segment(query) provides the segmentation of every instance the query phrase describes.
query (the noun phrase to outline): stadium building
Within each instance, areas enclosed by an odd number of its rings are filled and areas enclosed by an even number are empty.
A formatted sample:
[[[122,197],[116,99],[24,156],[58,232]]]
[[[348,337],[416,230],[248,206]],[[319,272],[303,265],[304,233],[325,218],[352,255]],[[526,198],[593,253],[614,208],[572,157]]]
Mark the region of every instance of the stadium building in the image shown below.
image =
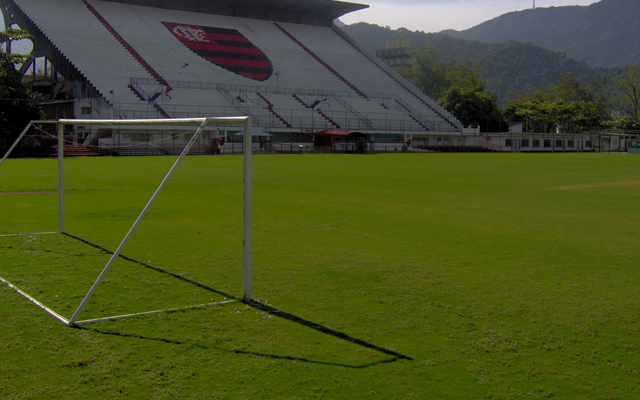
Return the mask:
[[[50,83],[47,87],[52,104],[62,103],[68,115],[71,102],[74,117],[85,119],[178,118],[249,115],[253,121],[256,147],[266,151],[287,152],[300,149],[342,151],[402,150],[414,142],[426,143],[445,137],[462,145],[466,139],[466,131],[456,118],[343,32],[333,21],[340,16],[368,7],[360,4],[326,0],[0,0],[6,27],[16,25],[34,35],[33,62],[21,68],[26,75],[33,73],[33,84],[37,86],[40,77]],[[145,151],[172,151],[185,143],[187,138],[177,138],[169,131],[138,130],[120,134],[107,129],[93,131],[80,127],[71,133],[77,142],[125,152],[129,144],[152,143]],[[210,131],[201,145],[223,152],[232,151],[237,140],[231,130]]]

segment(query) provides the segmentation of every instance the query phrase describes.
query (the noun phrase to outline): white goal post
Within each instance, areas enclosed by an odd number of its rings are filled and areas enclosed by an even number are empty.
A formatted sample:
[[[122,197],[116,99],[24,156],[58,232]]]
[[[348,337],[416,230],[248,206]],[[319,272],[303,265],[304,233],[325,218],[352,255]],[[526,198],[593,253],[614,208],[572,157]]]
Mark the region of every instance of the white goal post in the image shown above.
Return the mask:
[[[251,300],[251,177],[252,129],[250,117],[218,117],[175,119],[112,120],[86,120],[68,119],[33,121],[25,128],[0,161],[0,167],[32,126],[43,124],[55,124],[57,128],[58,190],[58,233],[64,233],[64,130],[66,125],[128,126],[199,126],[195,132],[123,239],[69,320],[62,316],[0,276],[0,280],[55,318],[69,326],[80,325],[101,321],[119,319],[139,315],[145,315],[175,310],[177,309],[152,311],[133,314],[78,321],[79,316],[131,237],[167,183],[204,130],[206,126],[217,125],[243,125],[243,301]],[[186,307],[191,308],[232,302],[231,301]],[[15,235],[25,235],[23,232]]]

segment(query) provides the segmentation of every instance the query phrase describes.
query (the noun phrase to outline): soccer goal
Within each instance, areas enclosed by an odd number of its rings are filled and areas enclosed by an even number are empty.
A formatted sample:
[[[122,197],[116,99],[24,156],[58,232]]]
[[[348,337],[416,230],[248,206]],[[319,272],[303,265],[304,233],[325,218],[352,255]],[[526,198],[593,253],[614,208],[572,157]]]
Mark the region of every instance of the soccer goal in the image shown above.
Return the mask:
[[[150,311],[132,314],[106,317],[88,320],[79,320],[79,316],[119,256],[129,240],[172,176],[204,131],[207,126],[219,126],[242,125],[243,133],[243,288],[243,299],[247,302],[251,297],[251,155],[252,151],[251,122],[250,117],[211,117],[207,118],[169,119],[123,120],[85,120],[65,119],[50,121],[33,121],[25,128],[0,161],[0,167],[30,129],[44,124],[57,126],[57,138],[58,180],[57,188],[58,202],[58,231],[38,233],[39,234],[64,234],[64,150],[65,144],[64,135],[66,126],[112,126],[147,127],[162,126],[166,127],[187,126],[197,127],[186,145],[174,163],[108,261],[70,318],[66,318],[36,299],[7,280],[0,276],[1,281],[61,322],[69,326],[80,325],[101,321],[111,320],[178,310],[174,309]],[[185,309],[229,303],[236,300],[198,305],[180,308]],[[28,235],[26,233],[17,233],[10,236]]]

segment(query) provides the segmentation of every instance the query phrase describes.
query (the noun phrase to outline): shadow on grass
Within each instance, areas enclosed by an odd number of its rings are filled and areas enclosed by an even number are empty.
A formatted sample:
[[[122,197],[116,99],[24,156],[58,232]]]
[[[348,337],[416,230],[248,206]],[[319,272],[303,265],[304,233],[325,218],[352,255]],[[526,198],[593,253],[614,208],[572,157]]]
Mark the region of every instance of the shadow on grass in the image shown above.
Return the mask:
[[[189,345],[200,349],[215,350],[231,354],[237,354],[248,355],[272,359],[296,361],[322,365],[333,366],[355,369],[362,369],[372,367],[378,365],[392,363],[401,359],[412,359],[405,356],[401,356],[362,365],[353,365],[327,362],[298,357],[262,353],[240,350],[229,350],[215,346],[198,342],[181,341],[162,338],[155,338],[134,334],[130,334],[101,330],[94,328],[89,328],[82,326],[74,326],[73,328],[105,335],[110,335],[119,337],[139,339],[159,342],[167,344],[178,345]]]
[[[232,300],[239,300],[225,293],[189,279],[162,269],[125,256],[120,253],[119,258],[145,267],[152,270],[169,276],[200,288],[207,291],[212,292]],[[102,251],[111,256],[113,252],[96,244],[90,242],[86,240],[67,233],[62,234],[66,236]]]
[[[393,357],[389,359],[364,365],[351,365],[318,361],[295,357],[260,353],[238,350],[227,350],[212,346],[195,343],[189,343],[160,338],[156,338],[98,330],[98,329],[75,326],[75,328],[103,334],[157,341],[170,344],[182,345],[187,344],[206,349],[216,349],[225,352],[257,356],[276,359],[300,361],[325,365],[353,368],[365,368],[381,364],[390,363],[399,360],[413,360],[413,358],[351,336],[345,333],[334,330],[282,311],[271,306],[252,300],[244,301],[228,294],[181,276],[130,258],[121,254],[119,257],[125,260],[193,285],[204,290],[220,295],[231,300],[236,300],[267,313],[273,316],[287,320],[317,331],[374,351]],[[111,251],[89,241],[64,232],[63,234],[68,237],[100,250],[108,254],[114,254]]]

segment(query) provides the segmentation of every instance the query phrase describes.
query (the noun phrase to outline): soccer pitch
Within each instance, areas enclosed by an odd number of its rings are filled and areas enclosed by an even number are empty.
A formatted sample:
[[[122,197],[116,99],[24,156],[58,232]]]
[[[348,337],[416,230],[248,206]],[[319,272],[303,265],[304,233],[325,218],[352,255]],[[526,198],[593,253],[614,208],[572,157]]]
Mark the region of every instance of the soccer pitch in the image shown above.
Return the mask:
[[[637,271],[640,260],[640,157],[630,154],[389,154],[357,155],[254,156],[253,163],[253,304],[239,302],[68,328],[2,284],[0,290],[0,399],[132,398],[381,399],[640,398],[640,278]],[[185,159],[85,309],[86,318],[133,313],[242,298],[242,157],[196,156]],[[173,162],[175,157],[65,158],[65,235],[0,237],[0,275],[69,318]],[[57,229],[56,160],[14,159],[0,167],[0,234],[53,231]]]

